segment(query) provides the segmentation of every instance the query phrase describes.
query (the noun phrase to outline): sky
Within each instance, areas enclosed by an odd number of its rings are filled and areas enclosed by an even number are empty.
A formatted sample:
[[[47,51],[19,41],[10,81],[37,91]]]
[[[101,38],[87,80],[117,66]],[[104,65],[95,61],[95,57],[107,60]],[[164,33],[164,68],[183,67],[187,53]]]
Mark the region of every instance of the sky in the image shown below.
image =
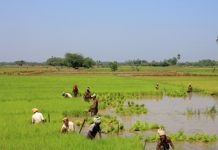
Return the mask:
[[[211,59],[218,60],[218,44],[215,42],[218,35],[218,0],[120,0],[18,0],[0,0],[0,62],[22,60],[34,62],[42,62],[51,57],[64,57],[65,53],[80,53],[86,57],[90,57],[95,60],[108,61],[124,61],[136,59],[142,59],[150,61],[154,60],[158,61],[173,57],[181,54],[181,61],[195,61],[203,59]]]

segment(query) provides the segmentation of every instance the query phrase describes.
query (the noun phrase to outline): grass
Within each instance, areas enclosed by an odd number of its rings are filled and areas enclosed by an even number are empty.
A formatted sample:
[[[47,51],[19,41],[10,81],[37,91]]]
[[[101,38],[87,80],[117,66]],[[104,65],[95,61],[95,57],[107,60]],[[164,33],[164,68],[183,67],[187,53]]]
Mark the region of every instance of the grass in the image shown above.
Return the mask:
[[[78,117],[84,116],[84,112],[87,111],[91,103],[84,102],[81,97],[66,99],[61,96],[61,91],[71,92],[73,84],[77,83],[79,88],[80,93],[83,93],[86,87],[90,85],[92,93],[96,92],[99,99],[99,105],[101,108],[118,106],[118,104],[123,105],[126,98],[140,98],[147,95],[157,95],[184,96],[186,92],[186,85],[190,82],[192,83],[194,91],[209,94],[212,92],[218,92],[217,86],[218,82],[218,77],[151,77],[127,77],[104,75],[89,75],[65,76],[61,75],[57,76],[53,75],[23,76],[13,76],[1,75],[0,78],[0,123],[0,139],[0,149],[82,149],[142,149],[142,142],[135,138],[110,137],[99,140],[90,141],[86,139],[84,135],[74,134],[69,134],[63,135],[59,133],[62,123],[63,116]],[[32,114],[31,109],[36,106],[43,114],[46,119],[49,112],[51,121],[52,122],[39,125],[33,125],[30,123]],[[155,89],[156,82],[159,82],[160,86],[159,90]]]
[[[199,109],[187,108],[186,113],[184,114],[189,115],[199,115],[203,114],[210,115],[215,115],[217,113],[216,106],[214,105],[210,107],[208,107],[204,110]]]

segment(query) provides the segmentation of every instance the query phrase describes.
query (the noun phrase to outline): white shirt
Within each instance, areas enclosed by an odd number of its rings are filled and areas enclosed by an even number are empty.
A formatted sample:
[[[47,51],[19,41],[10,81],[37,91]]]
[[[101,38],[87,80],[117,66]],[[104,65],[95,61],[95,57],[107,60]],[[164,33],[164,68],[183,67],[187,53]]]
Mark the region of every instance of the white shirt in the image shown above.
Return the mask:
[[[69,93],[65,93],[65,97],[72,98],[72,95]]]
[[[32,116],[32,123],[39,123],[43,121],[44,119],[43,115],[41,115],[43,114],[39,112],[35,112]]]
[[[75,131],[75,127],[73,122],[69,121],[68,123],[68,127],[67,128],[65,124],[64,123],[61,129],[61,132],[63,129],[67,129],[68,133],[70,131],[74,132],[72,131]]]

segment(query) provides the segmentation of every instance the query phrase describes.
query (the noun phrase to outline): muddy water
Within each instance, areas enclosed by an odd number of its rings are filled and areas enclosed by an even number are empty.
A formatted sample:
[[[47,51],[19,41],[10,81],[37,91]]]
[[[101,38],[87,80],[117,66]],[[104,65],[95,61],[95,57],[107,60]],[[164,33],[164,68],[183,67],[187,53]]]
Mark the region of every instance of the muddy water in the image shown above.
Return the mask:
[[[168,133],[174,133],[180,131],[178,130],[183,130],[186,134],[195,133],[199,133],[218,134],[218,115],[213,115],[213,116],[202,114],[189,116],[184,114],[188,108],[191,109],[196,110],[200,109],[202,111],[209,107],[216,106],[216,110],[218,110],[218,98],[210,96],[204,96],[193,94],[186,97],[187,98],[183,98],[171,97],[163,96],[161,100],[153,98],[151,99],[147,99],[135,100],[134,102],[138,104],[143,104],[149,109],[147,114],[127,116],[116,115],[113,109],[109,109],[102,113],[106,114],[115,115],[117,116],[118,120],[124,124],[124,128],[127,129],[131,127],[137,120],[143,121],[152,122],[164,125]],[[198,149],[196,150],[206,149],[210,150],[214,149],[218,149],[218,143],[208,144],[191,144],[186,142],[184,143],[178,143],[177,146],[178,149]],[[135,134],[147,135],[153,133],[150,131],[148,132],[134,132],[132,133],[128,132],[124,132],[122,136],[131,136]],[[146,148],[155,149],[155,144],[148,144]]]
[[[192,143],[193,144],[186,142],[177,142],[179,143],[174,143],[175,149],[178,150],[218,150],[217,144],[216,143],[212,144],[198,143],[197,144],[195,143],[196,144]],[[145,148],[145,150],[155,150],[156,148],[156,144],[152,143],[148,143]]]

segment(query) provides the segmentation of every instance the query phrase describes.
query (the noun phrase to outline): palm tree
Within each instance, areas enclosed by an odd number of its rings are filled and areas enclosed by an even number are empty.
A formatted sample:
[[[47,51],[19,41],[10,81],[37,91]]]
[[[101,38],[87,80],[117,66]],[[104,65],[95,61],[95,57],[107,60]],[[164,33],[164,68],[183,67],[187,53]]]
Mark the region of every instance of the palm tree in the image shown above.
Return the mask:
[[[177,60],[180,60],[181,59],[181,55],[179,54],[177,54]]]
[[[218,35],[216,41],[217,43],[218,45]]]

